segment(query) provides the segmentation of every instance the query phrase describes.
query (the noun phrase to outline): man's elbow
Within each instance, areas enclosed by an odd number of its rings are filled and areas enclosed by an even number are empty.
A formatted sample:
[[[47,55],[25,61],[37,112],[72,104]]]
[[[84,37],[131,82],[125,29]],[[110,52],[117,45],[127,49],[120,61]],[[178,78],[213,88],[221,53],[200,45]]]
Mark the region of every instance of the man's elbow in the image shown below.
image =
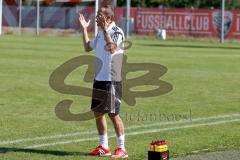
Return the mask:
[[[116,44],[112,46],[110,46],[109,51],[112,55],[113,54],[117,51],[117,45]]]
[[[93,50],[90,48],[85,48],[85,52],[89,52]]]
[[[115,52],[115,49],[111,49],[108,51],[112,54],[116,53]]]
[[[89,45],[85,47],[85,52],[89,52],[93,50]]]
[[[90,46],[90,41],[88,41],[84,46],[85,52],[89,52],[93,50]]]

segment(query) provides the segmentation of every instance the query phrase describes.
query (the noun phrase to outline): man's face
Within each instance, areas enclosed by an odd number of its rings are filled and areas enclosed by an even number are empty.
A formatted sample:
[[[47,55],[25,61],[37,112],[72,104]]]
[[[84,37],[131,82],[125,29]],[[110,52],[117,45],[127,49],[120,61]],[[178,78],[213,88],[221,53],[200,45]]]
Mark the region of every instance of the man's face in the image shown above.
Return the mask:
[[[99,12],[98,10],[96,18],[101,16],[105,14],[103,13],[102,9],[99,9]],[[98,26],[99,26],[98,22],[97,25]]]
[[[109,22],[111,21],[111,17],[106,15],[104,12],[105,8],[100,8],[98,12],[97,11],[97,15],[96,18],[101,16],[105,17],[106,21]],[[99,26],[99,24],[96,25]]]

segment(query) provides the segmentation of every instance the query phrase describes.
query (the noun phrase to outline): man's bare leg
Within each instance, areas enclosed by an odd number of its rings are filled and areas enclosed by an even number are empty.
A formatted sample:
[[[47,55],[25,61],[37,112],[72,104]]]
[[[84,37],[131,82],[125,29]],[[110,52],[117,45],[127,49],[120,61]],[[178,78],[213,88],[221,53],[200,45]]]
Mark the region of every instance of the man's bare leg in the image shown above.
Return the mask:
[[[99,137],[99,141],[100,145],[101,145],[105,148],[109,148],[108,145],[107,127],[107,124],[106,119],[104,113],[99,113],[95,112],[94,115],[95,113],[96,124],[98,131]]]
[[[118,148],[121,148],[125,150],[125,143],[124,145],[125,141],[124,128],[124,126],[123,122],[121,118],[118,114],[109,113],[109,116],[112,121],[112,122],[114,126],[117,137]]]

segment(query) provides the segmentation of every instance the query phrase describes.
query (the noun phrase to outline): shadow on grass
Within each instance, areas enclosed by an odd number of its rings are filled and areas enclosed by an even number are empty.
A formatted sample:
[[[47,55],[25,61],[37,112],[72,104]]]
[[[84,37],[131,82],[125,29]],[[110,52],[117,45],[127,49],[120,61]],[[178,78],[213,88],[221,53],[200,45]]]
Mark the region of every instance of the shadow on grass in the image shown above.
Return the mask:
[[[236,47],[220,46],[214,46],[198,45],[183,45],[171,44],[173,45],[169,44],[144,44],[140,43],[142,44],[139,43],[138,45],[152,47],[167,47],[171,48],[169,47],[184,48],[196,48],[211,49],[227,49],[240,50],[240,47]]]
[[[0,154],[12,152],[18,152],[29,153],[44,154],[48,155],[63,156],[86,156],[88,155],[84,152],[72,152],[64,151],[48,150],[32,149],[16,148],[10,148],[0,147]]]

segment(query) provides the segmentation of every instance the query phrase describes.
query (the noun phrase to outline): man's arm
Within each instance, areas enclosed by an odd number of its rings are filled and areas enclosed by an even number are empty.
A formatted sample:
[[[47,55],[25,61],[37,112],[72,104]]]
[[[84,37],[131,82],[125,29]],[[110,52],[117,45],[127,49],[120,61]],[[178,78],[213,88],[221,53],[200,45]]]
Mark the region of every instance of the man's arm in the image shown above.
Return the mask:
[[[89,44],[90,42],[87,29],[85,29],[87,28],[83,29],[83,39],[84,47],[86,52],[89,52],[93,50],[90,46]]]
[[[103,14],[99,14],[99,16],[97,16],[96,20],[99,25],[102,29],[104,33],[104,38],[106,42],[109,52],[112,54],[116,51],[117,47],[117,44],[114,42],[113,41],[109,33],[106,31],[109,25],[110,25],[107,21],[105,16]]]
[[[89,52],[93,50],[90,46],[89,43],[90,43],[90,39],[89,38],[87,29],[90,23],[90,19],[87,23],[83,15],[81,14],[79,14],[79,20],[82,32],[83,32],[83,38],[84,48],[86,52]]]
[[[117,44],[114,42],[113,41],[110,35],[107,31],[104,31],[104,38],[106,42],[109,52],[112,54],[116,51],[117,47]]]

